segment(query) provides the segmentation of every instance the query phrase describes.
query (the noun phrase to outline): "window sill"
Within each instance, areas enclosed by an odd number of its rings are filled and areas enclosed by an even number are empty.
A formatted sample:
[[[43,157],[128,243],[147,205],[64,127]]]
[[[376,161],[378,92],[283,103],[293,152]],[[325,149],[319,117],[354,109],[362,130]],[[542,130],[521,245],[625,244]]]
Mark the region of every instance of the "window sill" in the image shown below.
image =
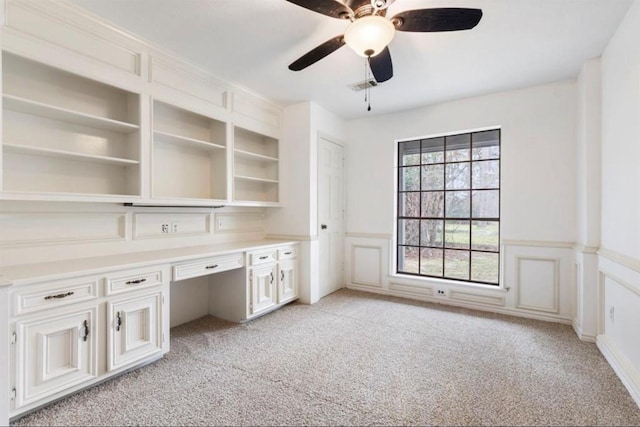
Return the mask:
[[[399,279],[421,285],[432,284],[438,286],[452,286],[461,287],[506,293],[511,289],[502,285],[491,285],[454,280],[452,279],[443,279],[431,277],[423,277],[398,273],[389,274],[390,279]]]

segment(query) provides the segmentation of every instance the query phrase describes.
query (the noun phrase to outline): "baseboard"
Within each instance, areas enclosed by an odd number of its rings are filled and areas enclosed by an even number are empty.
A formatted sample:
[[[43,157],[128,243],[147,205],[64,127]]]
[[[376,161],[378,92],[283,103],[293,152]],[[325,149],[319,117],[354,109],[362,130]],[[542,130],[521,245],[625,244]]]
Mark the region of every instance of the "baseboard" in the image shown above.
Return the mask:
[[[574,330],[574,331],[579,338],[581,340],[586,342],[595,343],[597,338],[593,335],[583,333],[582,328],[577,324],[575,320],[572,322],[572,326]]]
[[[615,347],[605,335],[597,335],[596,344],[598,348],[626,388],[637,405],[640,407],[640,375],[628,361]]]
[[[453,301],[444,297],[433,297],[409,293],[392,291],[380,288],[375,288],[348,283],[346,287],[350,289],[396,297],[412,299],[417,300],[451,306],[501,314],[512,316],[532,319],[564,324],[571,325],[573,320],[563,317],[541,314],[524,312],[519,310],[515,310],[507,308],[498,307],[494,305],[486,306],[481,304]]]

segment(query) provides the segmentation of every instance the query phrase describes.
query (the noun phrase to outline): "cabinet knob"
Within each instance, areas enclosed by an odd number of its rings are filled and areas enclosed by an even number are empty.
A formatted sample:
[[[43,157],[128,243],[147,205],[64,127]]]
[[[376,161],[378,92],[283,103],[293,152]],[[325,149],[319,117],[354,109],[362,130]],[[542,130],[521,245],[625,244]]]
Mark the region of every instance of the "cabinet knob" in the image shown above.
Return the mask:
[[[88,338],[90,332],[87,319],[85,320],[83,324],[83,334],[82,338],[84,342],[86,342]]]
[[[120,331],[120,330],[122,323],[121,312],[117,312],[116,317],[116,331]]]
[[[50,295],[43,298],[46,300],[55,299],[59,299],[64,298],[68,296],[74,295],[74,291],[70,291],[65,293],[54,295]]]
[[[326,224],[322,224],[321,227],[321,229],[325,230],[326,228],[327,230],[327,225]]]
[[[141,279],[131,280],[126,282],[127,285],[132,284],[138,284],[142,283],[146,281],[146,278],[139,278]]]

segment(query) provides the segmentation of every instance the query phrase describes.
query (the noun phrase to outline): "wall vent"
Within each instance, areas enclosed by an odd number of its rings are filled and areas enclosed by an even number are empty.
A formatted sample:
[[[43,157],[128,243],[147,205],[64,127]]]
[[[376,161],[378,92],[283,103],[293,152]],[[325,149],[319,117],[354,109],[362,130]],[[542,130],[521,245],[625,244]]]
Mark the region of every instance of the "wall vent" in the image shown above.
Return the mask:
[[[367,80],[348,85],[348,88],[355,92],[357,92],[370,88],[375,87],[379,84],[373,79],[368,79],[370,80]]]

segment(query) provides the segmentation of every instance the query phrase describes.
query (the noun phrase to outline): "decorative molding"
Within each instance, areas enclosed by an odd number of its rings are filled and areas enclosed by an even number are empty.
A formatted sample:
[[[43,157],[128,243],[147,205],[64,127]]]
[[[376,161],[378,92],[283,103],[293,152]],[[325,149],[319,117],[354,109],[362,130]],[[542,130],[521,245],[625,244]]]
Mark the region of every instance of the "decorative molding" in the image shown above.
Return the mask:
[[[318,235],[304,235],[282,234],[269,234],[265,236],[266,239],[281,240],[304,241],[318,241]]]
[[[515,276],[516,284],[516,300],[515,307],[519,309],[559,314],[559,292],[560,288],[559,283],[559,258],[549,258],[525,256],[527,257],[516,256],[516,272]],[[552,307],[535,306],[524,304],[521,300],[522,293],[521,272],[521,267],[522,261],[540,261],[553,263],[553,303]]]
[[[382,248],[375,246],[353,245],[351,247],[351,283],[373,287],[382,287]],[[357,271],[356,252],[357,249],[374,250],[378,252],[378,281],[376,282],[360,280],[359,278],[357,281],[356,269]]]
[[[572,319],[557,315],[525,311],[504,307],[479,305],[476,303],[472,303],[460,301],[454,301],[444,298],[421,296],[415,296],[407,294],[403,294],[385,289],[350,283],[345,286],[350,289],[373,293],[405,298],[456,307],[466,308],[480,311],[532,319],[547,321],[564,324],[571,325]]]
[[[254,232],[264,230],[264,213],[214,213],[214,230],[215,234]]]
[[[232,111],[236,120],[244,118],[249,120],[249,122],[255,122],[270,129],[277,135],[280,129],[281,112],[279,108],[268,102],[257,97],[242,93],[240,90],[233,93]]]
[[[449,299],[456,301],[474,302],[479,303],[491,305],[501,306],[505,305],[505,296],[482,295],[474,293],[463,292],[456,290],[451,290],[449,293]]]
[[[597,253],[600,248],[596,246],[587,246],[580,244],[576,244],[574,247],[575,250],[584,254],[597,254]]]
[[[346,234],[345,232],[345,237],[350,238],[366,238],[375,239],[388,240],[392,239],[392,235],[391,234],[377,233],[363,233],[351,232],[347,232]]]
[[[391,291],[395,291],[402,294],[421,296],[433,296],[434,294],[433,288],[424,286],[417,286],[392,282],[389,283],[389,288]]]
[[[561,248],[572,249],[576,246],[574,242],[543,241],[525,240],[502,240],[502,245],[507,246],[519,246],[536,247],[557,248]]]
[[[3,225],[3,231],[0,235],[0,247],[13,247],[36,246],[78,243],[126,240],[126,213],[64,212],[44,212],[38,213],[17,211],[9,213],[0,213],[0,221]]]
[[[611,279],[620,285],[636,294],[636,295],[640,296],[640,289],[627,281],[620,278],[614,274],[611,273],[605,269],[600,268],[599,270],[603,280],[603,286],[604,284],[604,279],[608,278]]]
[[[636,272],[640,273],[640,260],[630,257],[608,249],[601,247],[597,252],[598,255],[608,259],[632,270]]]
[[[151,56],[151,64],[149,74],[149,81],[179,92],[190,97],[197,98],[209,104],[212,104],[229,111],[229,93],[227,89],[212,76],[204,72],[200,72],[192,67],[181,63],[175,60],[170,62],[162,58],[155,56]],[[176,79],[186,79],[192,82],[196,85],[198,90],[192,91],[185,90],[186,85],[172,84],[169,78],[165,79],[162,71],[173,74],[169,77]],[[202,95],[215,95],[208,97]]]
[[[93,15],[83,13],[82,9],[73,7],[57,2],[55,7],[50,7],[50,2],[24,2],[6,1],[6,11],[5,25],[20,33],[82,56],[140,77],[142,68],[142,54],[113,41],[96,31],[102,25],[86,25],[80,26],[78,22],[74,22],[74,17],[84,23],[89,20],[103,22],[95,19]],[[66,37],[70,36],[72,31],[77,33],[71,37],[73,44],[63,43],[59,40],[53,41],[51,31],[46,30],[46,36],[36,32],[48,27],[33,21],[40,19],[55,21],[67,32]],[[111,62],[99,56],[100,53],[104,54],[105,50],[124,52],[120,59],[121,63]],[[85,40],[90,38],[102,44],[103,49],[87,47],[79,50],[77,40]],[[27,20],[21,25],[15,22],[18,10],[24,14],[20,17]],[[116,49],[104,49],[107,45]],[[31,16],[24,15],[25,12],[31,14]],[[125,60],[125,54],[129,59]]]
[[[617,349],[611,342],[606,335],[597,335],[596,344],[598,348],[626,388],[637,405],[640,406],[640,375],[634,367]]]
[[[596,341],[596,336],[582,333],[582,328],[577,324],[577,320],[575,318],[573,322],[572,322],[572,326],[574,330],[574,331],[579,338],[581,340],[585,342],[595,343]]]

